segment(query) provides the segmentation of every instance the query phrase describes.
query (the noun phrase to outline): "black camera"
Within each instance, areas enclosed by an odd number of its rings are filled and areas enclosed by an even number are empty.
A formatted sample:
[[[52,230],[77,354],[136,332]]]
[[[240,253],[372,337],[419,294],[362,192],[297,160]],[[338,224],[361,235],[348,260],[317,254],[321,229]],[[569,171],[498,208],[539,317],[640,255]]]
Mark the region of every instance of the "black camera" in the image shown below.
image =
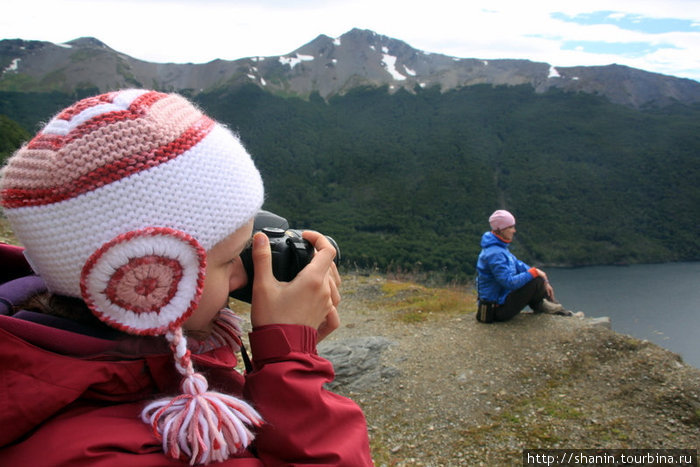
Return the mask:
[[[313,245],[302,237],[302,230],[289,229],[289,225],[286,219],[268,211],[260,211],[256,216],[254,222],[253,233],[261,231],[268,236],[272,255],[272,267],[273,273],[277,280],[289,282],[312,260],[315,251]],[[248,277],[247,286],[229,293],[230,297],[249,303],[252,299],[252,288],[254,277],[254,272],[252,256],[252,245],[243,251],[240,256]],[[336,242],[331,237],[326,236],[337,252],[334,261],[337,265],[340,259],[340,251]]]

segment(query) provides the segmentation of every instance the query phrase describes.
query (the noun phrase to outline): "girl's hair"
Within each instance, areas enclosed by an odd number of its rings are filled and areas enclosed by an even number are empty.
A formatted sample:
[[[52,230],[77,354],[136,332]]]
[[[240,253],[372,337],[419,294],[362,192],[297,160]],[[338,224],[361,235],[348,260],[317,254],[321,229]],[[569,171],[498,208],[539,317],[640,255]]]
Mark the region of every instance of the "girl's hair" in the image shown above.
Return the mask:
[[[64,318],[79,323],[93,327],[108,329],[112,329],[96,317],[90,310],[83,300],[73,297],[53,294],[47,291],[32,296],[17,308],[37,312],[42,314]]]

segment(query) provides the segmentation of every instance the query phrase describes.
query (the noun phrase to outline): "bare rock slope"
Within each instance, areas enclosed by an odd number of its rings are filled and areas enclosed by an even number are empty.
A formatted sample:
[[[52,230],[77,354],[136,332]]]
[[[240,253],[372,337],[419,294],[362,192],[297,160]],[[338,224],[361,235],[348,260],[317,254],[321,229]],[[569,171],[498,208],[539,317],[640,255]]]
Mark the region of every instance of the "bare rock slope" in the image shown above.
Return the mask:
[[[423,88],[437,87],[443,91],[480,84],[495,86],[529,85],[538,92],[556,89],[574,93],[581,92],[604,96],[612,102],[633,107],[662,106],[678,103],[691,105],[700,102],[700,82],[658,74],[615,64],[593,67],[558,67],[547,63],[490,57],[474,58],[460,58],[420,51],[400,40],[381,35],[369,30],[353,29],[339,37],[332,38],[322,34],[310,42],[283,56],[241,58],[237,60],[216,60],[201,64],[152,63],[139,60],[114,50],[95,38],[81,38],[62,44],[17,39],[0,41],[0,91],[31,92],[62,91],[103,92],[126,87],[143,87],[194,94],[252,84],[279,95],[307,97],[314,92],[325,98],[345,93],[358,86],[385,87],[392,93],[402,89],[412,93]]]

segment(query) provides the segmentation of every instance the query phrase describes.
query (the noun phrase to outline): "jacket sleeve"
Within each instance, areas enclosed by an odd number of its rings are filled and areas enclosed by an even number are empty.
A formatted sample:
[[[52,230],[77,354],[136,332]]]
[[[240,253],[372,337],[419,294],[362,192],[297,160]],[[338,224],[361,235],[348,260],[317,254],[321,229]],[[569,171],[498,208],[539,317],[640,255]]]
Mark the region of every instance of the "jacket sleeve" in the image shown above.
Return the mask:
[[[529,265],[522,261],[515,258],[516,266],[516,272],[518,273],[527,272],[531,272],[532,275],[531,269],[534,269],[529,266]],[[536,274],[535,276],[532,277],[536,277]]]
[[[511,255],[510,258],[514,263],[514,268],[508,258],[509,253],[503,253],[501,254],[493,255],[490,262],[491,270],[495,279],[501,286],[509,291],[517,290],[529,282],[535,277],[530,271],[529,267]]]
[[[353,401],[325,390],[323,385],[333,380],[334,374],[331,362],[318,356],[316,352],[317,332],[312,328],[294,325],[271,325],[254,329],[249,337],[253,360],[253,371],[246,375],[244,395],[261,414],[265,422],[256,436],[255,447],[257,454],[266,466],[292,465],[297,466],[316,464],[359,467],[373,465],[370,454],[366,420],[360,408]]]

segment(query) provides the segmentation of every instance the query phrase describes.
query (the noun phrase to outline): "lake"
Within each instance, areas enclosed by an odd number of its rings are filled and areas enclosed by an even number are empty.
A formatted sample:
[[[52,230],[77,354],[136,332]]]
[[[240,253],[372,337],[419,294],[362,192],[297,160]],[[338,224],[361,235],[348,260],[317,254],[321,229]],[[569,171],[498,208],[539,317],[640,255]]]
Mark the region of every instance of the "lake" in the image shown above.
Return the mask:
[[[613,330],[655,343],[682,356],[683,361],[700,369],[700,262],[643,265],[582,267],[584,268],[544,268],[555,290],[556,297],[564,306],[575,311],[584,311],[587,317],[609,316]]]

